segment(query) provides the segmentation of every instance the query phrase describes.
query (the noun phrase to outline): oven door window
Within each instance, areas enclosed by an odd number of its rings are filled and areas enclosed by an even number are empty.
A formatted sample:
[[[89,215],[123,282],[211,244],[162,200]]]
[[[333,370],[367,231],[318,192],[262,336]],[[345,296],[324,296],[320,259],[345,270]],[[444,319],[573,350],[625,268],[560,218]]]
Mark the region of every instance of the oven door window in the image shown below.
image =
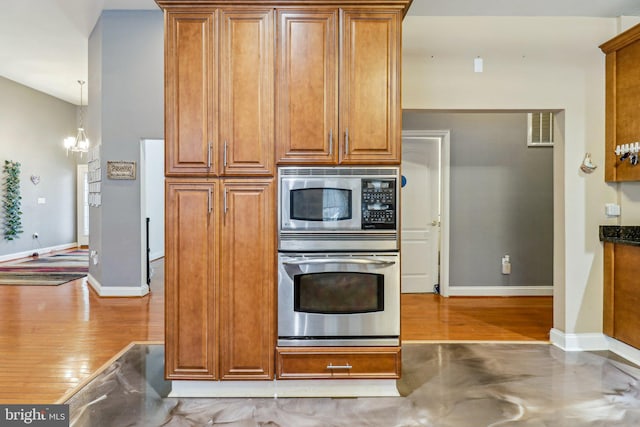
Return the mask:
[[[335,221],[348,220],[352,219],[352,191],[348,189],[330,188],[304,188],[290,191],[290,205],[291,219],[309,221]]]
[[[369,273],[347,272],[324,272],[320,273],[301,274],[294,277],[294,308],[295,312],[330,314],[354,314],[384,311],[384,275]]]

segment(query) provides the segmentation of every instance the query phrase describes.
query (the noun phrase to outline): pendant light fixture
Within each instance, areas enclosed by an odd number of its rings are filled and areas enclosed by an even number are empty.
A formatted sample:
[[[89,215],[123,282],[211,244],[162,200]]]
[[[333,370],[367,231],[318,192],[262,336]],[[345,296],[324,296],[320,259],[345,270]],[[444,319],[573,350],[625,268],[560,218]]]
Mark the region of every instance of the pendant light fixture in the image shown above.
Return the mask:
[[[80,153],[80,156],[88,151],[89,145],[89,141],[85,133],[83,125],[83,86],[86,82],[82,80],[77,80],[80,85],[80,125],[77,130],[77,135],[74,137],[68,137],[64,139],[64,145],[67,150],[67,156],[70,151],[74,153]]]

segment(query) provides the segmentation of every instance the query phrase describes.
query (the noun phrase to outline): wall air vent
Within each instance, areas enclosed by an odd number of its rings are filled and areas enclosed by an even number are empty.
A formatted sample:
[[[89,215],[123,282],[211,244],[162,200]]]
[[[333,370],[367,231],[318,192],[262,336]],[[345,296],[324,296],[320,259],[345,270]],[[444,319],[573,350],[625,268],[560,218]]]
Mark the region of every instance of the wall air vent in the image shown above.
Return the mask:
[[[531,147],[548,147],[554,145],[554,112],[536,112],[527,114],[528,120],[527,145]]]

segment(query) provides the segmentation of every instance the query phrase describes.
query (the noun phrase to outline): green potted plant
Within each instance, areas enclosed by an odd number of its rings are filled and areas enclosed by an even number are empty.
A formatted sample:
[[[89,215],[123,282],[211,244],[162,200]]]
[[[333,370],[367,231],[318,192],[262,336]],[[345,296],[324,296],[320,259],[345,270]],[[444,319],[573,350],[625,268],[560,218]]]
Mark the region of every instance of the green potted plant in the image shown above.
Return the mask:
[[[3,206],[4,216],[3,220],[4,232],[4,240],[13,240],[17,238],[19,234],[23,232],[21,220],[22,211],[20,210],[21,206],[20,183],[20,162],[5,160],[4,169],[4,189]]]

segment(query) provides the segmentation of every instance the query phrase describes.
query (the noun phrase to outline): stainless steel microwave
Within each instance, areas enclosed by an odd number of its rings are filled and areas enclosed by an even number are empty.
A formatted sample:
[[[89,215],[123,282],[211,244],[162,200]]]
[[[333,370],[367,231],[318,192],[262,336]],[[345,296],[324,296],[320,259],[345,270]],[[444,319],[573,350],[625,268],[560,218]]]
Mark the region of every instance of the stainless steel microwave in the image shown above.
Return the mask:
[[[278,170],[279,188],[279,250],[284,251],[368,250],[398,250],[399,196],[398,184],[399,172],[398,167],[283,167]]]

